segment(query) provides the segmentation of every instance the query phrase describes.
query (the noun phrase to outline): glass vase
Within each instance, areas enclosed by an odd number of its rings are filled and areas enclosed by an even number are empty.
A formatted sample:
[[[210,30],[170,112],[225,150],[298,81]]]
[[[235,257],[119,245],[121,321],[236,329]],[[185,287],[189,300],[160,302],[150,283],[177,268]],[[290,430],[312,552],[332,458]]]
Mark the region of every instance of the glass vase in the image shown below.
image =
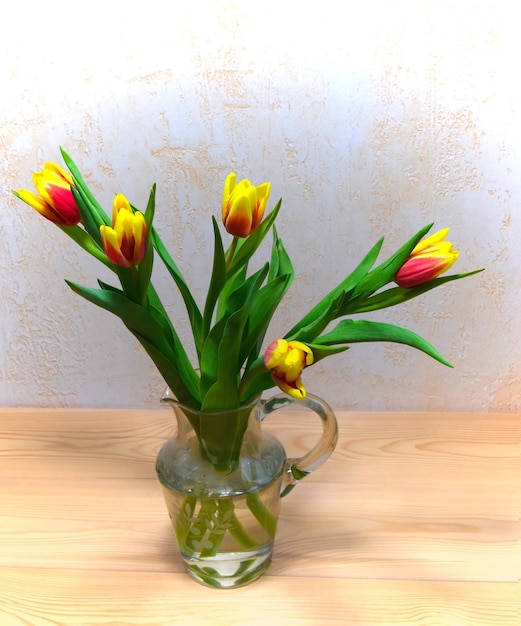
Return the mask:
[[[271,559],[281,500],[300,480],[313,471],[331,455],[337,442],[337,423],[333,411],[322,399],[312,395],[297,401],[283,394],[229,411],[211,412],[197,411],[179,403],[167,392],[162,401],[172,405],[177,421],[177,434],[166,442],[158,454],[156,469],[186,571],[200,583],[216,588],[233,588],[252,582],[268,568]],[[290,405],[307,409],[319,416],[323,427],[321,438],[315,446],[301,458],[288,458],[279,440],[260,425],[268,414]]]

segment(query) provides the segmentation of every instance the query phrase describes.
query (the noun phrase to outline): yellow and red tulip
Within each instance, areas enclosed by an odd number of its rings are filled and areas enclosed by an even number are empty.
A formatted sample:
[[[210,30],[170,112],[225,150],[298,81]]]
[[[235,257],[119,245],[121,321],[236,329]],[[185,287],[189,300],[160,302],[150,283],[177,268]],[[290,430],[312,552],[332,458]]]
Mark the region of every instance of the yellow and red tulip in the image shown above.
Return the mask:
[[[147,226],[143,214],[138,211],[133,211],[126,197],[122,194],[117,194],[114,200],[113,207],[112,227],[103,225],[99,228],[105,252],[112,263],[122,267],[132,267],[139,264],[143,260],[145,253]]]
[[[450,268],[459,256],[459,252],[454,249],[451,243],[444,240],[449,231],[449,228],[445,228],[418,243],[395,276],[395,281],[400,287],[409,288],[415,287],[425,283],[435,278]]]
[[[54,163],[46,162],[42,171],[33,174],[33,181],[38,195],[30,191],[21,189],[15,194],[21,199],[38,211],[41,215],[57,225],[64,226],[74,226],[82,220],[71,189],[74,180],[61,167]]]
[[[297,398],[302,398],[306,396],[306,392],[301,381],[301,375],[302,371],[306,365],[312,365],[314,358],[311,349],[304,343],[297,341],[287,341],[283,339],[279,339],[273,341],[268,347],[265,353],[264,360],[265,367],[272,372],[272,378],[276,385],[283,391],[292,397]]]
[[[249,180],[243,179],[236,185],[236,173],[230,173],[226,179],[223,192],[222,205],[222,220],[227,232],[236,237],[248,237],[258,227],[262,220],[270,192],[270,183],[266,182],[258,186],[252,185]]]

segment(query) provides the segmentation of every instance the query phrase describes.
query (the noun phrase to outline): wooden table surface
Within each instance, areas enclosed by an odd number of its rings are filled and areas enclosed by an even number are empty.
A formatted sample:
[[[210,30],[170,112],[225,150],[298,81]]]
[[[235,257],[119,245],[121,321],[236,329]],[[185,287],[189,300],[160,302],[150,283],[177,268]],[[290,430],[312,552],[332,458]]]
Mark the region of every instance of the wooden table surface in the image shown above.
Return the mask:
[[[520,595],[520,417],[513,414],[339,413],[340,441],[332,458],[283,499],[273,561],[268,573],[250,585],[236,590],[213,590],[195,583],[183,571],[154,469],[155,455],[174,427],[171,411],[167,407],[153,411],[36,409],[0,409],[0,625],[206,625],[303,626],[377,624],[388,625],[492,626],[521,625]],[[265,422],[293,454],[313,445],[321,427],[312,420],[277,414]]]

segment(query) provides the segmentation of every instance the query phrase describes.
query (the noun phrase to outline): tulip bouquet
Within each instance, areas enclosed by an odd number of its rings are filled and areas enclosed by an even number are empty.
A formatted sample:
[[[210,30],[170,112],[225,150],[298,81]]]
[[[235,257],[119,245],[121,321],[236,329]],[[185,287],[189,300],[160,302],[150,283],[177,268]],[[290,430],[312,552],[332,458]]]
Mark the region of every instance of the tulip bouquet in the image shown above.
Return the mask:
[[[237,181],[234,172],[226,178],[222,199],[222,225],[231,238],[225,246],[217,220],[213,218],[214,252],[207,296],[200,308],[178,266],[167,250],[153,224],[156,188],[152,186],[145,211],[141,212],[121,193],[115,195],[110,218],[90,191],[73,160],[62,150],[63,159],[70,173],[53,163],[46,163],[43,170],[32,177],[37,193],[21,189],[14,194],[54,223],[86,251],[113,271],[119,282],[117,286],[100,281],[97,289],[66,281],[78,295],[118,316],[147,352],[178,401],[196,410],[219,411],[238,408],[249,403],[267,389],[275,385],[292,397],[298,399],[306,396],[301,371],[326,357],[344,351],[354,342],[386,341],[402,343],[421,350],[446,365],[450,365],[429,342],[407,329],[376,321],[353,320],[350,316],[397,305],[437,287],[476,272],[440,277],[457,259],[458,253],[446,239],[448,228],[424,239],[432,225],[427,225],[407,241],[389,258],[376,265],[383,241],[378,241],[348,276],[325,296],[281,338],[264,341],[270,321],[293,280],[294,269],[275,226],[281,201],[265,216],[271,184],[252,185],[248,180]],[[161,259],[182,296],[191,327],[197,362],[191,362],[174,324],[151,281],[152,268],[155,254]],[[254,273],[247,271],[250,260],[270,230],[272,234],[271,259]],[[216,446],[226,447],[228,438],[235,439],[237,433],[216,433]],[[332,329],[327,328],[336,320],[340,320]]]

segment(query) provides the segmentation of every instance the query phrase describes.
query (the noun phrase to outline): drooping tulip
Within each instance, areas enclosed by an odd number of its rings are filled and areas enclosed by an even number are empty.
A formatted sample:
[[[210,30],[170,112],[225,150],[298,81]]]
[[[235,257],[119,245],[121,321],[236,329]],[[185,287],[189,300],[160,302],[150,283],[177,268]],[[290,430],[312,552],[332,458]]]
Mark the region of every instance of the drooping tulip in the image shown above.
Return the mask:
[[[133,211],[126,197],[122,194],[117,194],[114,200],[113,206],[112,227],[103,225],[99,228],[105,252],[112,263],[122,267],[132,267],[139,264],[144,259],[146,241],[147,227],[143,214],[138,211]]]
[[[445,240],[450,228],[445,228],[425,239],[420,241],[413,250],[408,258],[396,274],[394,280],[400,287],[409,288],[415,287],[425,283],[435,278],[449,269],[459,256],[459,252],[453,248],[452,244]]]
[[[71,189],[74,183],[70,175],[65,172],[60,166],[54,163],[46,162],[42,171],[33,174],[33,181],[38,195],[30,191],[21,189],[16,192],[17,196],[35,209],[43,216],[55,224],[62,226],[74,226],[82,220]]]
[[[301,374],[304,367],[313,363],[314,358],[311,349],[304,343],[297,341],[287,341],[284,339],[279,339],[273,341],[268,347],[265,353],[264,360],[265,367],[272,371],[272,378],[276,385],[283,391],[292,397],[297,398],[302,398],[306,396],[306,392],[301,380]]]
[[[248,237],[261,223],[270,193],[270,183],[266,182],[258,186],[252,185],[249,180],[245,179],[236,184],[236,173],[230,173],[226,179],[223,192],[222,205],[222,220],[227,232],[236,237]]]

